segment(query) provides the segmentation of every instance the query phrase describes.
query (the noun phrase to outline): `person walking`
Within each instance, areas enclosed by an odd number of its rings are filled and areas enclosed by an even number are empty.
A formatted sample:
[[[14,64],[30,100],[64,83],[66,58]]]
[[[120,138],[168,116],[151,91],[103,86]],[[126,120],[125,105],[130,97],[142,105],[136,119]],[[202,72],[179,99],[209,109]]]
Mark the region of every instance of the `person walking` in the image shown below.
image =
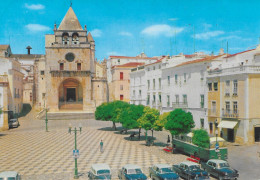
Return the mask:
[[[103,152],[103,142],[101,138],[100,145],[100,152],[104,153]]]
[[[170,142],[170,136],[168,134],[167,142],[167,146]]]

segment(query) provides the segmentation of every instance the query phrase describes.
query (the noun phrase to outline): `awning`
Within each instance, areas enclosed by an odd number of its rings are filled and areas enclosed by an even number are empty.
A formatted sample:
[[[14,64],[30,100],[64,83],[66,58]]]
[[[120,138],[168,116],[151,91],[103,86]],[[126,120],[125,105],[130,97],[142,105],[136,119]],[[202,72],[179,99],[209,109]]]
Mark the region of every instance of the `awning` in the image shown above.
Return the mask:
[[[220,128],[225,128],[232,129],[236,126],[238,122],[236,121],[221,121],[218,126]]]

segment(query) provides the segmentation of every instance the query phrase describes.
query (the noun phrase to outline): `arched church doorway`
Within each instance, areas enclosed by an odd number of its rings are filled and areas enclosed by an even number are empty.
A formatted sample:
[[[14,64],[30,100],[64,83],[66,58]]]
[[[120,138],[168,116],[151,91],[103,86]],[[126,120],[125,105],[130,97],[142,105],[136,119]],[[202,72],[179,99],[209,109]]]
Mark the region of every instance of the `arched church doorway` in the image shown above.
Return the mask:
[[[78,80],[71,78],[64,80],[59,87],[59,109],[78,109],[82,110],[83,106],[83,92],[81,83]]]

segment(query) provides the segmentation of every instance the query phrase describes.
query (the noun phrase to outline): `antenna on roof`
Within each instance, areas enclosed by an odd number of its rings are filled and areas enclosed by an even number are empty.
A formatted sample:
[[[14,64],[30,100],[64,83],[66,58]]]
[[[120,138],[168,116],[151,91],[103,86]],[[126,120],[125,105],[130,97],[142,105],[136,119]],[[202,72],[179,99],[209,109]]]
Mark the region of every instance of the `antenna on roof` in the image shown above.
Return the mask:
[[[70,7],[72,7],[72,0],[70,0]]]

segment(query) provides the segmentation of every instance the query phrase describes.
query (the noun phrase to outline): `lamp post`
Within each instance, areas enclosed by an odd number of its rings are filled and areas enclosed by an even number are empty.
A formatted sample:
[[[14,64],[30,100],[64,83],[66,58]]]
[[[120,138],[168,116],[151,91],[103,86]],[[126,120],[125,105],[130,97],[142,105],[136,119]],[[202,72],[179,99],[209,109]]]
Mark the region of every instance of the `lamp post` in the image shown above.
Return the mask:
[[[45,115],[45,120],[46,128],[46,132],[48,132],[48,124],[47,111],[46,102],[44,101]]]
[[[69,128],[69,132],[71,135],[71,131],[73,131],[75,135],[75,150],[72,152],[78,152],[77,147],[77,131],[79,131],[81,133],[82,128],[80,124],[79,129],[79,130],[75,127],[73,130],[70,124]],[[78,179],[79,178],[78,173],[77,163],[78,153],[76,157],[76,155],[74,156],[75,162],[75,168],[74,175],[74,179]]]

